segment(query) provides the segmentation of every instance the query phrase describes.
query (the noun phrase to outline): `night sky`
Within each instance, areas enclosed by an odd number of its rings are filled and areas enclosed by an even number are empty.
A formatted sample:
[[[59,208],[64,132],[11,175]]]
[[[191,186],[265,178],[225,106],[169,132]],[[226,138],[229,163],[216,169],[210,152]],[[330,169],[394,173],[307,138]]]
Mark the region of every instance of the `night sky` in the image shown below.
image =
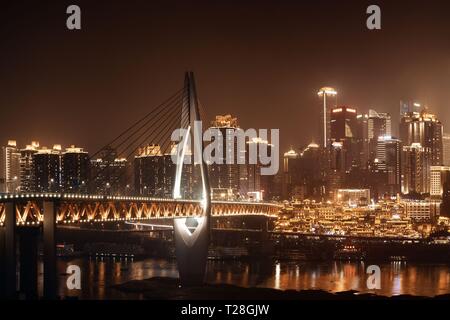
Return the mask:
[[[334,86],[339,92],[339,104],[353,106],[364,112],[371,108],[392,113],[395,124],[398,120],[399,99],[414,99],[428,104],[450,130],[450,34],[449,1],[250,1],[246,0],[198,1],[76,1],[10,1],[15,4],[2,4],[0,18],[0,142],[5,145],[7,139],[17,139],[21,146],[33,140],[40,140],[42,145],[50,146],[55,143],[80,145],[93,152],[183,86],[184,71],[195,71],[199,96],[208,116],[208,122],[217,114],[230,113],[238,118],[242,128],[281,128],[281,150],[318,140],[318,131],[320,103],[316,94],[321,86]],[[379,4],[382,11],[382,31],[371,31],[366,28],[366,7],[371,4]],[[66,30],[66,7],[71,4],[80,5],[82,12],[82,31]]]

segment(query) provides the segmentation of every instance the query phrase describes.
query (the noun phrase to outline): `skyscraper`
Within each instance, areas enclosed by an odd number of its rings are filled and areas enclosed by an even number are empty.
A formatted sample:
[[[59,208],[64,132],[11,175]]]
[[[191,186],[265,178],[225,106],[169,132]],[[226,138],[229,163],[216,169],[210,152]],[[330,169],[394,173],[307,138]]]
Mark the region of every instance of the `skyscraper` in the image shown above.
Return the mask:
[[[402,146],[400,140],[389,136],[379,136],[378,138],[376,158],[378,161],[378,169],[384,172],[386,177],[384,193],[388,193],[394,195],[401,191],[401,162]]]
[[[413,113],[420,113],[422,107],[420,103],[411,101],[401,100],[400,101],[400,111],[399,113],[401,118],[408,114]]]
[[[313,142],[312,141],[300,154],[300,174],[299,181],[302,185],[304,189],[304,196],[308,199],[314,199],[320,201],[323,195],[322,184],[321,162],[320,164],[321,152],[320,146]]]
[[[222,145],[223,151],[222,164],[214,163],[210,164],[208,167],[210,178],[210,184],[214,195],[214,189],[221,190],[220,192],[227,190],[226,192],[235,195],[239,194],[240,186],[240,172],[239,174],[240,166],[237,162],[238,158],[246,155],[238,155],[237,141],[232,134],[239,128],[237,118],[233,118],[231,115],[218,115],[211,124],[211,129],[221,131],[223,141]],[[227,163],[227,153],[233,159],[233,163]]]
[[[88,191],[88,183],[90,171],[89,172],[90,166],[89,157],[88,153],[81,148],[76,147],[72,145],[71,147],[67,148],[62,154],[61,166],[62,170],[62,187],[63,191],[70,193],[84,193]]]
[[[61,146],[55,145],[52,149],[42,148],[37,151],[33,156],[34,172],[34,184],[35,182],[34,190],[37,192],[59,192],[61,185]]]
[[[450,167],[448,166],[431,166],[430,169],[430,196],[439,198],[442,197],[443,193],[444,185],[445,184],[450,172]]]
[[[444,133],[442,138],[443,144],[443,164],[446,166],[450,166],[450,134],[446,133]]]
[[[414,143],[409,146],[404,146],[402,156],[403,177],[402,186],[402,193],[406,194],[415,193],[422,194],[429,193],[430,183],[430,152],[418,143]]]
[[[426,152],[429,152],[430,164],[433,165],[443,165],[443,128],[442,123],[438,120],[434,114],[429,113],[425,107],[420,113],[416,112],[411,112],[406,114],[401,118],[400,127],[400,138],[405,146],[415,143],[419,143],[424,148]]]
[[[442,216],[450,218],[450,172],[446,170],[445,175],[445,177],[442,190],[442,201],[440,209],[440,213]]]
[[[390,114],[386,113],[382,113],[371,109],[368,116],[368,128],[369,150],[369,161],[373,162],[375,158],[377,153],[377,149],[378,139],[381,136],[385,137],[386,136],[392,136],[391,118]]]
[[[173,188],[176,168],[171,158],[171,153],[165,154],[162,153],[159,145],[152,144],[140,149],[134,160],[134,174],[135,192],[141,195],[156,197],[172,197]],[[182,183],[183,188],[182,193],[184,198],[190,198],[190,187],[193,182],[183,180]],[[193,166],[186,164],[184,164],[189,168]]]
[[[116,150],[110,147],[108,147],[101,151],[97,159],[91,159],[91,167],[90,174],[91,172],[90,182],[91,192],[101,194],[126,194],[131,191],[128,179],[128,163],[127,159],[118,157]]]
[[[13,193],[19,191],[20,187],[20,153],[14,140],[8,140],[8,146],[2,147],[0,155],[1,155],[0,164],[0,192]]]
[[[33,155],[38,152],[39,146],[39,142],[33,141],[30,145],[26,145],[25,148],[20,150],[20,192],[32,192],[36,190],[34,190],[35,184],[35,172],[34,168]]]
[[[344,106],[340,107],[332,108],[330,124],[331,128],[331,142],[336,142],[341,144],[341,151],[343,158],[343,174],[349,174],[353,167],[357,167],[360,162],[360,157],[358,149],[358,141],[357,137],[358,131],[358,125],[356,109]],[[341,178],[345,179],[345,175]]]
[[[357,145],[359,156],[360,168],[364,170],[368,169],[369,155],[369,134],[368,136],[369,131],[368,127],[369,123],[369,118],[368,114],[358,114],[357,117]]]
[[[283,160],[283,171],[282,194],[282,198],[287,201],[290,197],[293,183],[293,179],[294,181],[297,174],[299,161],[299,154],[295,150],[291,149],[284,153]]]
[[[330,116],[330,110],[337,105],[337,92],[334,88],[328,87],[324,87],[319,90],[317,94],[322,100],[320,123],[320,143],[321,147],[325,148],[325,149],[331,145],[331,139]]]
[[[346,153],[342,142],[336,141],[332,143],[329,154],[330,160],[330,165],[329,172],[327,178],[327,185],[328,195],[330,199],[334,199],[337,190],[343,187],[346,172],[345,167],[345,163]]]
[[[253,148],[256,150],[262,147],[264,147],[271,151],[272,145],[267,142],[269,141],[258,138],[254,138],[251,140],[246,142],[245,164],[240,164],[239,167],[240,182],[239,183],[240,193],[242,197],[247,198],[249,197],[249,193],[253,195],[259,193],[258,197],[261,198],[265,197],[267,192],[270,187],[268,180],[272,177],[261,175],[261,168],[263,167],[260,162],[254,163],[250,163],[250,149]]]

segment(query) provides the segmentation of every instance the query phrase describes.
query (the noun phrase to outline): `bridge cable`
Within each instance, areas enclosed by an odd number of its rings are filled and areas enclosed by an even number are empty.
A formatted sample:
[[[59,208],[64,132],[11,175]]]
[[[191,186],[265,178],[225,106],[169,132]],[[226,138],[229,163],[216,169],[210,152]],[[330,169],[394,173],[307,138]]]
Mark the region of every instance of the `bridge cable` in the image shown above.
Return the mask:
[[[131,130],[137,125],[143,121],[148,117],[154,113],[155,111],[169,103],[174,97],[178,97],[180,93],[184,91],[184,88],[181,88],[172,95],[167,99],[164,101],[154,109],[152,110],[143,117],[134,123],[129,127],[126,129],[111,141],[97,151],[90,157],[91,159],[97,155],[103,150],[109,147],[110,146],[125,135],[125,134]]]

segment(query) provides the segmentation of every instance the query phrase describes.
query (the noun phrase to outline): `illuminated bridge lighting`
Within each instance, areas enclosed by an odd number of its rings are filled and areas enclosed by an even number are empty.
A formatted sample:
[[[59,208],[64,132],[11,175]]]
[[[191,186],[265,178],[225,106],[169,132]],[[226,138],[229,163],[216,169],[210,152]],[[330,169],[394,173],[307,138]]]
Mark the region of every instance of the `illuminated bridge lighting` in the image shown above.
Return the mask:
[[[5,214],[5,203],[13,199],[15,207],[17,226],[39,226],[44,220],[42,202],[46,200],[51,201],[60,198],[55,221],[59,224],[92,223],[127,221],[135,221],[189,217],[201,217],[204,210],[200,201],[144,197],[112,196],[69,194],[46,194],[39,194],[4,195],[0,197],[0,226],[4,226]],[[275,204],[269,203],[234,201],[212,201],[211,215],[215,217],[242,216],[254,216],[277,217],[280,207]]]

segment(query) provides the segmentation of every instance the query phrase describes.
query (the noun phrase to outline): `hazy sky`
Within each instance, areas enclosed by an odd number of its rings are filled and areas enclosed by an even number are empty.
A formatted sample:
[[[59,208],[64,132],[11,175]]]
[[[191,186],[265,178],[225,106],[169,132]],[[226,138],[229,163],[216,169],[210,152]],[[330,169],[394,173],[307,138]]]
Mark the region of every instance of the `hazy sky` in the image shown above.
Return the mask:
[[[350,105],[364,112],[370,108],[391,112],[397,124],[399,99],[414,99],[427,103],[446,125],[450,126],[450,38],[449,1],[267,1],[226,0],[218,1],[66,1],[15,1],[10,6],[2,4],[0,20],[0,117],[1,121],[0,140],[3,145],[11,137],[23,145],[34,139],[49,147],[54,143],[82,145],[92,152],[180,88],[185,70],[193,70],[196,74],[199,96],[210,120],[217,114],[231,113],[238,118],[242,128],[281,128],[282,150],[292,145],[299,146],[317,138],[320,106],[316,91],[324,85],[334,86],[339,92],[339,104]],[[371,31],[366,28],[366,7],[374,3],[379,4],[382,11],[382,31]],[[66,6],[77,3],[82,9],[82,31],[66,30]]]

